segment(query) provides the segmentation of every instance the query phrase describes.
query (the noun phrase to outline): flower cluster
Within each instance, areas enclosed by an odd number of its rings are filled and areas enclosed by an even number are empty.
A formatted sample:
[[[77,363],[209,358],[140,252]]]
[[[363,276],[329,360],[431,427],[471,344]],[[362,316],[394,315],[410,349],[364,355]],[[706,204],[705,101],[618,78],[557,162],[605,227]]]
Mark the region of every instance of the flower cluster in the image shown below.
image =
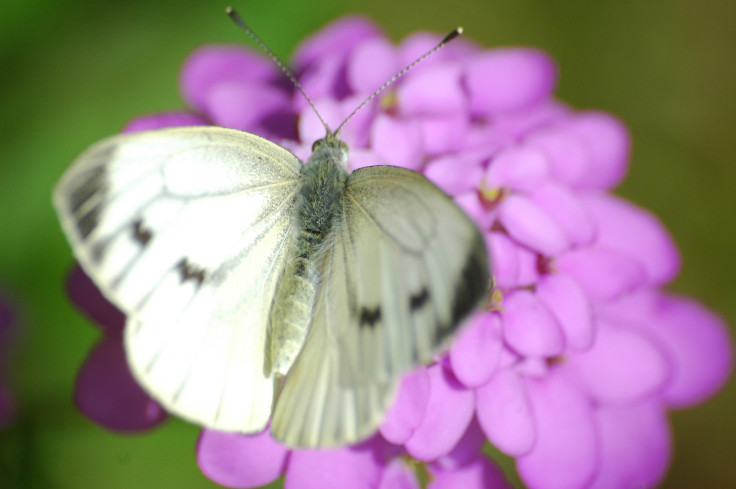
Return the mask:
[[[666,412],[703,402],[724,384],[732,367],[731,343],[722,320],[694,300],[661,290],[677,273],[681,262],[673,240],[654,215],[610,193],[626,174],[630,142],[624,125],[606,113],[575,111],[553,98],[557,70],[545,53],[525,48],[484,49],[460,39],[424,61],[355,116],[340,134],[351,150],[350,169],[385,163],[420,171],[450,195],[473,218],[486,237],[496,288],[486,307],[471,319],[444,356],[406,376],[394,404],[375,437],[354,447],[332,450],[287,450],[265,434],[242,436],[203,430],[198,447],[198,464],[208,477],[229,487],[258,487],[285,475],[286,488],[414,488],[426,477],[430,488],[508,488],[499,471],[481,451],[487,441],[516,460],[519,476],[531,489],[653,487],[663,478],[672,451]],[[185,64],[181,80],[183,95],[193,111],[144,117],[129,124],[127,131],[177,125],[212,124],[253,132],[280,143],[306,161],[313,141],[324,136],[324,129],[306,102],[282,77],[270,60],[244,49],[218,46],[198,49]],[[333,129],[372,91],[440,39],[430,34],[416,34],[394,47],[369,21],[348,17],[329,26],[300,45],[293,60],[298,79]],[[94,420],[117,429],[142,429],[161,421],[166,414],[134,384],[125,367],[120,335],[124,319],[115,311],[103,308],[83,275],[71,277],[71,297],[108,331],[81,371],[77,387],[78,406]]]

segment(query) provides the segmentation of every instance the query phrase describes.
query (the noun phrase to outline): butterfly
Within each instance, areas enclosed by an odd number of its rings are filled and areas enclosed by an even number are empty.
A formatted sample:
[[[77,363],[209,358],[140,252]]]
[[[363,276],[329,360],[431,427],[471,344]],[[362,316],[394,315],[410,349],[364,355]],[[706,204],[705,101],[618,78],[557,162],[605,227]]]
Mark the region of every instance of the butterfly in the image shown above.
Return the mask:
[[[172,128],[118,135],[98,142],[80,155],[55,186],[53,200],[63,229],[80,264],[111,302],[127,315],[124,342],[128,363],[136,380],[171,413],[212,429],[242,433],[261,432],[270,424],[271,436],[290,447],[329,447],[360,441],[374,433],[394,398],[401,374],[430,360],[489,292],[489,263],[484,240],[476,226],[450,198],[418,172],[391,166],[366,167],[348,173],[348,146],[331,132],[316,142],[306,165],[287,149],[254,134],[213,126]]]

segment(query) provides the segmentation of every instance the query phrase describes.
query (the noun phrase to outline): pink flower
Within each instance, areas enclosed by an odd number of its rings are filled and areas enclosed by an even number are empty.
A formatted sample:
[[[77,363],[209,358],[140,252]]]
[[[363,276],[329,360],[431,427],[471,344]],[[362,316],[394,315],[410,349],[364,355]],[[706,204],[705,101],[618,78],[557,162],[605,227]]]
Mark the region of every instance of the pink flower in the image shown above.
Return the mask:
[[[731,343],[722,320],[698,303],[662,290],[679,272],[680,259],[672,238],[653,214],[609,193],[626,175],[630,142],[626,128],[612,116],[597,112],[576,112],[553,98],[557,68],[544,53],[524,47],[488,50],[459,39],[423,62],[356,115],[340,134],[351,149],[350,168],[389,163],[419,171],[442,187],[476,222],[486,238],[497,288],[485,309],[477,313],[455,339],[446,356],[405,376],[394,405],[374,438],[353,447],[331,450],[290,450],[273,441],[266,432],[248,437],[203,430],[197,450],[198,463],[208,477],[228,487],[258,487],[285,475],[287,488],[331,487],[418,488],[413,465],[430,477],[430,487],[508,487],[501,474],[480,451],[486,440],[517,461],[518,473],[530,489],[653,487],[664,477],[672,450],[667,411],[701,403],[724,386],[733,366]],[[128,128],[137,129],[209,122],[265,135],[306,160],[313,141],[325,133],[313,112],[270,62],[240,47],[206,47],[191,55],[181,77],[182,93],[196,114],[168,114],[135,121]],[[393,47],[372,24],[360,18],[345,18],[305,41],[295,54],[295,72],[327,122],[334,128],[376,87],[440,39],[420,33]],[[156,424],[164,415],[125,377],[119,336],[123,318],[106,319],[87,312],[106,327],[106,335],[80,375],[76,396],[81,409],[96,421],[120,429]],[[128,387],[133,411],[115,413],[106,381]],[[83,297],[86,311],[101,298]]]

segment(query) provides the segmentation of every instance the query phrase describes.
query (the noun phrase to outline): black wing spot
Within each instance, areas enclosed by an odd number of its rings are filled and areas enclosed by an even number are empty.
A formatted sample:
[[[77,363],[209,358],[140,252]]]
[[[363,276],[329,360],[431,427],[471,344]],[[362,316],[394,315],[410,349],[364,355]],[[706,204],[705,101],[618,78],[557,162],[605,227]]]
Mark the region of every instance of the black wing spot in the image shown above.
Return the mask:
[[[428,290],[425,286],[419,293],[411,295],[409,302],[410,312],[414,312],[420,310],[428,302],[430,295]]]
[[[201,286],[206,277],[206,273],[204,269],[194,264],[189,263],[188,258],[183,258],[177,263],[176,267],[180,273],[181,282],[184,283],[191,280],[197,283],[197,286]]]
[[[367,326],[373,329],[377,323],[381,320],[381,309],[379,305],[374,308],[362,307],[360,311],[359,324],[360,328]]]
[[[142,220],[138,218],[133,224],[133,237],[139,244],[143,246],[147,245],[153,236],[153,233],[150,228],[145,227]]]

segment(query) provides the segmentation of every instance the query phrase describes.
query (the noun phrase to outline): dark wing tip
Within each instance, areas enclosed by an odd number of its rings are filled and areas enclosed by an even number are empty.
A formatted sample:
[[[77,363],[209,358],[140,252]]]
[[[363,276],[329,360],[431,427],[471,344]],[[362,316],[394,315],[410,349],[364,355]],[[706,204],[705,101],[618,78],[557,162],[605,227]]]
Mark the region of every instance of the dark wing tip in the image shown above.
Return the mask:
[[[452,325],[457,325],[472,312],[473,312],[481,301],[489,293],[490,277],[489,261],[484,240],[477,232],[475,238],[471,244],[464,264],[455,285],[456,294],[453,299],[452,312]]]

